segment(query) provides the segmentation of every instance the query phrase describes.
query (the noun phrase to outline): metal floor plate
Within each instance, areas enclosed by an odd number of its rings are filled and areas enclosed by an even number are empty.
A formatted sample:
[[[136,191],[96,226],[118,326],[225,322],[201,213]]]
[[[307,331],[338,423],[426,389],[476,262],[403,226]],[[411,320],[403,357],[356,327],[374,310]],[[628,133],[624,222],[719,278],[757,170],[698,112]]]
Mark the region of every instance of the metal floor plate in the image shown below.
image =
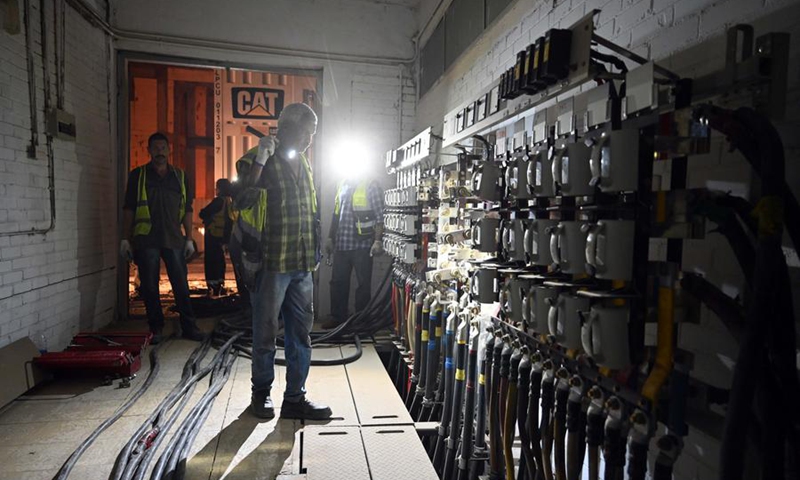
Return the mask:
[[[359,427],[337,427],[309,426],[304,429],[303,441],[302,465],[308,480],[370,480],[370,476]]]
[[[334,366],[311,366],[306,384],[309,396],[313,400],[327,405],[332,409],[333,415],[331,421],[327,421],[323,424],[330,427],[339,426],[358,426],[359,422],[355,406],[348,382],[348,375],[343,364]],[[313,359],[338,359],[343,357],[340,347],[334,348],[314,348],[313,353]],[[310,425],[317,422],[305,422]]]
[[[373,345],[363,345],[363,356],[357,361],[346,366],[348,377],[360,423],[363,426],[396,425],[413,425],[413,421],[378,355]],[[353,347],[342,347],[342,354],[347,355]]]
[[[394,426],[371,427],[362,428],[361,433],[372,480],[438,480],[438,477],[416,432],[414,426],[406,426]]]

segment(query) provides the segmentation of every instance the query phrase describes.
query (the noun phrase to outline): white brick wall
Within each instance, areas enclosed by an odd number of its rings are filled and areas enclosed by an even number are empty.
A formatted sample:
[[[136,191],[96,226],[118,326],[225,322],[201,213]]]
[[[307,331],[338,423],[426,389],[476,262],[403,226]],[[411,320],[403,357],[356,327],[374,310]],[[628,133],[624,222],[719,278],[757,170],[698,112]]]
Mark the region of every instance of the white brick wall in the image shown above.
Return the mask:
[[[56,207],[56,226],[52,231],[39,235],[5,236],[5,232],[46,228],[50,220],[47,160],[44,135],[40,133],[37,159],[28,159],[25,150],[29,141],[29,110],[24,33],[13,36],[0,31],[0,176],[0,329],[0,347],[28,335],[44,331],[51,349],[62,349],[77,330],[98,328],[113,319],[116,300],[116,179],[116,164],[113,160],[109,108],[109,45],[105,36],[68,7],[66,21],[65,109],[75,115],[78,135],[77,143],[54,140]],[[39,2],[33,2],[31,17],[35,52],[36,99],[40,132],[44,131],[43,117],[44,95],[39,23]],[[47,13],[48,37],[52,104],[56,99],[52,2],[43,2]]]
[[[791,37],[787,106],[800,102],[800,3],[796,0],[527,0],[517,0],[503,17],[481,35],[444,76],[421,98],[417,108],[417,128],[441,124],[444,115],[464,102],[474,98],[513,64],[515,54],[523,45],[554,27],[567,27],[593,9],[602,9],[595,21],[597,33],[647,58],[657,60],[682,75],[697,75],[723,67],[725,47],[722,36],[726,28],[738,23],[753,23],[757,35],[772,31],[789,32]],[[692,376],[721,387],[729,385],[731,376],[730,366],[736,355],[736,348],[730,335],[713,314],[704,310],[700,324],[681,326],[679,346],[695,353],[695,365]],[[752,180],[751,169],[738,153],[729,153],[721,138],[715,138],[711,154],[689,159],[688,187],[730,190],[739,195],[749,196]],[[686,270],[703,272],[708,279],[730,294],[741,293],[744,282],[741,272],[726,241],[718,234],[709,233],[707,240],[686,242],[684,260]],[[704,480],[718,477],[719,442],[693,428],[686,440],[686,447],[675,469],[675,478]],[[793,161],[800,153],[800,111],[788,107],[785,120],[776,122],[786,150],[788,184],[794,186],[796,195],[800,194],[800,167]],[[800,295],[800,283],[797,269],[792,269],[794,296]],[[428,20],[422,17],[420,27]]]

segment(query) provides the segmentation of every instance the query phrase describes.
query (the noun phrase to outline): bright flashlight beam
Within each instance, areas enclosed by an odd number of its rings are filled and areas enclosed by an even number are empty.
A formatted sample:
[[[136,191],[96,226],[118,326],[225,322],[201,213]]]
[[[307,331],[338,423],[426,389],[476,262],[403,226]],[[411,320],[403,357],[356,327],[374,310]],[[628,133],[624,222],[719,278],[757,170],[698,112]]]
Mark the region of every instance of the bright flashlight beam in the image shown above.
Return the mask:
[[[333,152],[332,161],[335,170],[339,175],[351,177],[357,176],[363,173],[366,169],[369,158],[369,154],[367,149],[364,145],[352,140],[347,140],[340,143]]]

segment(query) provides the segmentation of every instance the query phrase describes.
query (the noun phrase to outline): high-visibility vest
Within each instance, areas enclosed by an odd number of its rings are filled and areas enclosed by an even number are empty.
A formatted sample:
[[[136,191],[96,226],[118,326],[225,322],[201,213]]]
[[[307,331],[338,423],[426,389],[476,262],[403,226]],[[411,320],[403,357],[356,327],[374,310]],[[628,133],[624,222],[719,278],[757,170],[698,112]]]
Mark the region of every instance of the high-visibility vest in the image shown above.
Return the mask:
[[[138,168],[139,172],[139,176],[137,196],[137,203],[134,220],[134,228],[133,235],[147,235],[151,232],[152,225],[146,189],[146,172],[147,164]],[[179,181],[181,188],[181,202],[179,208],[179,218],[182,223],[185,216],[186,201],[187,197],[184,172],[178,168],[172,169]]]
[[[256,275],[262,268],[264,257],[263,239],[265,234],[267,219],[267,190],[263,188],[251,187],[239,193],[233,203],[231,210],[236,218],[233,227],[229,246],[232,259],[242,280],[249,289],[254,288]],[[257,146],[247,152],[236,162],[237,174],[241,179],[248,173],[257,153]],[[316,193],[311,169],[305,156],[301,154],[302,163],[308,176],[312,197],[312,211],[315,215],[317,211]]]
[[[253,147],[244,154],[236,163],[237,175],[241,181],[245,175],[248,175],[251,167],[257,154],[258,147]],[[301,162],[308,177],[308,181],[310,186],[312,198],[312,213],[317,213],[317,198],[312,171],[305,155],[301,153]]]
[[[223,203],[222,208],[212,216],[210,223],[208,225],[208,233],[212,236],[220,238],[224,236],[226,222],[231,219],[231,201],[230,197],[222,197]]]
[[[367,236],[373,235],[376,223],[376,216],[374,210],[370,207],[367,193],[369,182],[365,181],[359,183],[356,187],[352,195],[351,205],[356,219],[356,230],[358,235]],[[341,211],[342,197],[344,193],[345,182],[340,182],[335,199],[334,214],[338,217]]]

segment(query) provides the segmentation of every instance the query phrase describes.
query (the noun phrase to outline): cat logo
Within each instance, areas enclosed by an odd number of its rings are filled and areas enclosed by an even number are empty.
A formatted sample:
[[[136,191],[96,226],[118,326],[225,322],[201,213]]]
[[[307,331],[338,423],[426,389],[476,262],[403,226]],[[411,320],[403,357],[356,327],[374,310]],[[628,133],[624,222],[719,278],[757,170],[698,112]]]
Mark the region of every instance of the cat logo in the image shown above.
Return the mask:
[[[265,120],[278,118],[284,106],[284,91],[275,89],[263,88],[232,88],[233,117],[245,119],[261,119]]]

